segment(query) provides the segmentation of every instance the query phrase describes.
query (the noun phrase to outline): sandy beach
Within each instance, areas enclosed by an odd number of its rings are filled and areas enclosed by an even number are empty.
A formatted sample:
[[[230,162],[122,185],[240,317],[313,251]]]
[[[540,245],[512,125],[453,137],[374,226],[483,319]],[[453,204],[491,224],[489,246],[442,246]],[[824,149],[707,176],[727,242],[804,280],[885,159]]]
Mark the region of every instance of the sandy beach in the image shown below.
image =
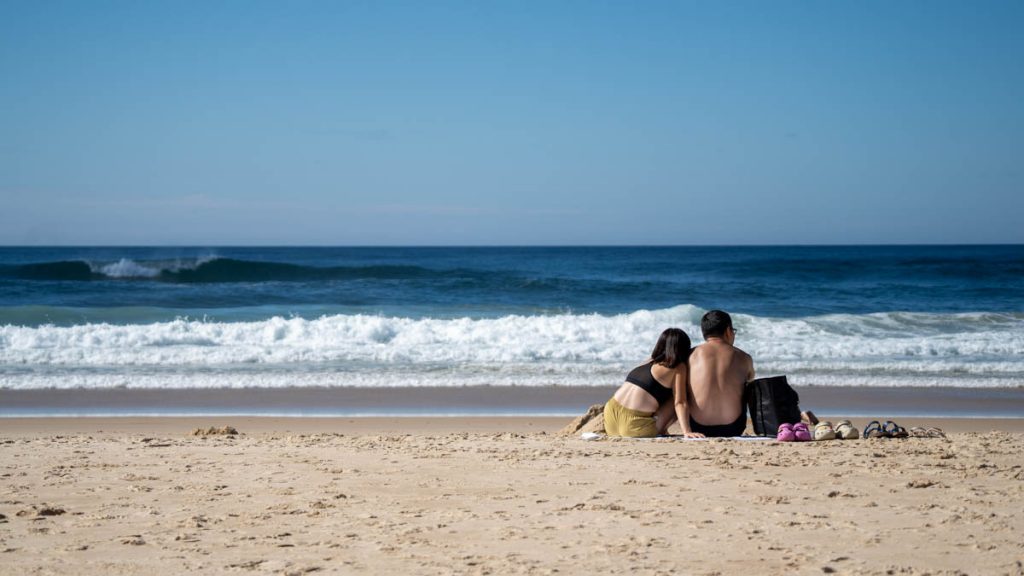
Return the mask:
[[[587,441],[558,434],[565,418],[400,418],[394,419],[154,418],[0,419],[0,574],[356,573],[577,574],[612,573],[669,574],[799,573],[880,574],[1022,574],[1024,520],[1024,423],[1020,420],[947,420],[937,423],[949,433],[947,439],[860,440],[801,444],[727,441]],[[193,428],[233,425],[240,435],[191,436]]]
[[[829,575],[909,576],[1024,575],[1024,0],[984,2],[542,1],[0,1],[0,576],[384,575],[719,576]],[[896,421],[879,438],[778,443],[780,421],[856,426]],[[658,438],[609,438],[603,408],[609,406],[608,431]]]

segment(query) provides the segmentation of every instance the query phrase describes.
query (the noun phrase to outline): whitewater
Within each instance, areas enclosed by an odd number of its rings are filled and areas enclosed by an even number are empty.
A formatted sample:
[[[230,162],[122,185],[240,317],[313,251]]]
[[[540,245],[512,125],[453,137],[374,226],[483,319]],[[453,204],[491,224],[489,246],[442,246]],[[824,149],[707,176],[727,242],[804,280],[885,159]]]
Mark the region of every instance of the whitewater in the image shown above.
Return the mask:
[[[66,326],[0,326],[0,389],[123,388],[175,388],[473,386],[586,386],[618,384],[626,369],[644,360],[659,332],[670,325],[682,328],[699,344],[701,307],[684,305],[669,308],[608,315],[596,314],[509,315],[495,318],[417,318],[359,314],[322,316],[314,319],[276,317],[252,322],[220,322],[182,318],[142,325],[94,323]],[[735,313],[739,346],[753,355],[759,375],[787,374],[796,385],[882,387],[903,386],[1024,387],[1024,313],[873,313],[856,315],[834,314],[802,318],[774,318]]]

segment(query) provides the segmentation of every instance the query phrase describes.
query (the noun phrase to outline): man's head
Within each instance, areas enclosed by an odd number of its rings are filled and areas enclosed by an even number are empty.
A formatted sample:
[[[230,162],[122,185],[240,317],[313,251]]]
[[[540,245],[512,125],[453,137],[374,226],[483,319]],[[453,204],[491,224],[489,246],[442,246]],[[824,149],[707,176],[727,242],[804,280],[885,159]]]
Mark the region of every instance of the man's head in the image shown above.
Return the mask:
[[[727,341],[731,344],[735,337],[735,333],[730,315],[724,311],[718,310],[711,310],[702,317],[701,324],[702,334],[705,340],[712,338],[720,338]]]

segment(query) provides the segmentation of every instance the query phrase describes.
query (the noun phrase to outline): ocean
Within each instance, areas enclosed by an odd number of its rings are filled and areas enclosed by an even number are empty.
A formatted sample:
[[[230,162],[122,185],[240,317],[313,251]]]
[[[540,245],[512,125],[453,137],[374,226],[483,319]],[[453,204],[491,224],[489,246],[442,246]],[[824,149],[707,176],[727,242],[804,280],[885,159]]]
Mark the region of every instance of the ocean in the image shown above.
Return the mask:
[[[269,393],[311,398],[307,411],[301,403],[285,411],[300,414],[320,410],[323,390],[400,398],[394,390],[445,390],[446,397],[458,397],[458,389],[542,390],[606,389],[618,385],[629,368],[643,360],[664,327],[679,326],[698,344],[700,315],[715,307],[732,313],[738,332],[737,345],[753,355],[758,375],[784,374],[802,391],[817,388],[982,390],[1019,397],[1024,385],[1024,246],[636,247],[413,247],[360,248],[294,247],[0,247],[0,416],[76,411],[59,398],[109,397],[117,391],[160,400],[129,407],[134,413],[203,412],[202,402],[165,408],[169,390],[218,395],[220,408],[244,405],[247,413],[262,412],[245,399]],[[372,403],[372,413],[416,413],[421,401],[399,402],[390,408]],[[508,393],[490,402],[472,408],[483,413],[502,412]],[[334,405],[336,413],[366,412],[367,402],[352,409]],[[545,410],[512,402],[512,412]],[[94,410],[118,413],[117,402]]]

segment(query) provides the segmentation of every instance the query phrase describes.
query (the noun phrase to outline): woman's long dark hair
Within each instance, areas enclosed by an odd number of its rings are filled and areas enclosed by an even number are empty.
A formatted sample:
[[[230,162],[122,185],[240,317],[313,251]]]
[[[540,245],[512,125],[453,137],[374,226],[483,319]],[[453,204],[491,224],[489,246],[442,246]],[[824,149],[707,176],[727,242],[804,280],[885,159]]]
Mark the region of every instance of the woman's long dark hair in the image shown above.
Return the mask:
[[[688,359],[691,351],[691,341],[689,337],[682,329],[674,328],[668,328],[662,332],[651,354],[653,361],[669,368],[674,368],[682,364],[688,363]]]

